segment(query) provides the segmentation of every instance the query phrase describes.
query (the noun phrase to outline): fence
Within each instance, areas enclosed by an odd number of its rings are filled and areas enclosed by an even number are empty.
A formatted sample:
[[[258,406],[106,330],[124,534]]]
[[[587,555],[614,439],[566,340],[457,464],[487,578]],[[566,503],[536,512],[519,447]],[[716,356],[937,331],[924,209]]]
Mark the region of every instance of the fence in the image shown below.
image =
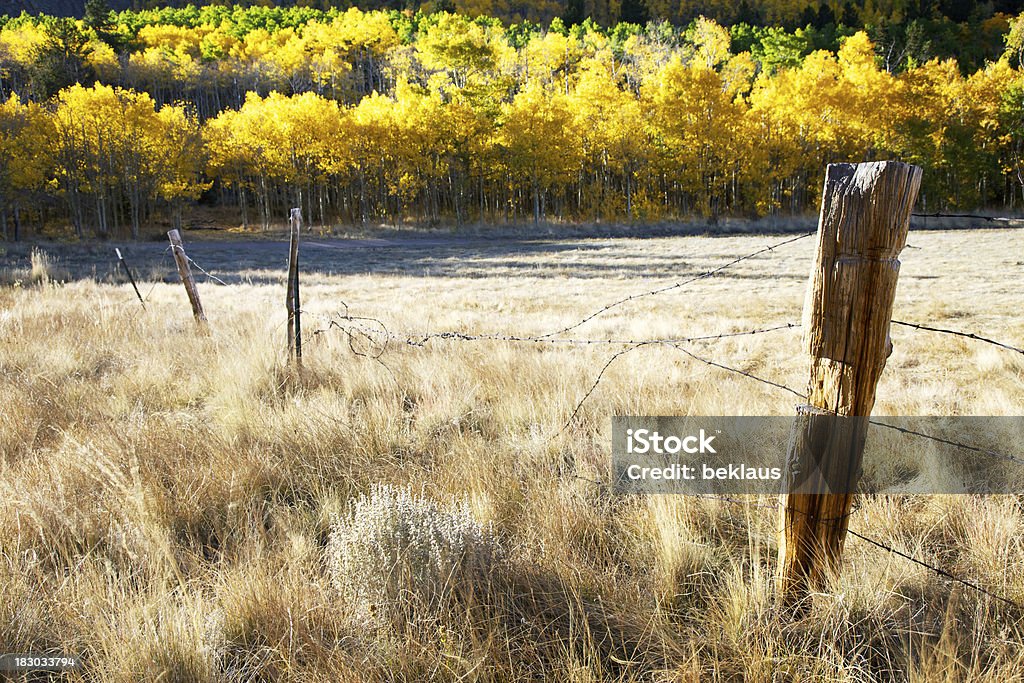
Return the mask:
[[[803,328],[803,323],[786,322],[764,327],[720,334],[683,337],[633,339],[570,337],[564,336],[617,307],[641,299],[688,288],[758,256],[769,255],[790,245],[818,234],[814,231],[786,238],[684,280],[615,300],[593,311],[576,322],[541,334],[474,333],[458,330],[394,332],[379,318],[352,314],[345,304],[337,314],[322,317],[321,326],[305,335],[307,340],[332,332],[343,334],[353,354],[367,357],[387,368],[384,358],[391,345],[422,349],[433,343],[494,343],[534,345],[620,346],[596,372],[593,381],[582,395],[561,428],[549,436],[549,442],[562,435],[575,423],[582,409],[601,383],[610,367],[623,357],[642,348],[656,346],[676,350],[694,360],[744,379],[764,385],[806,401],[811,399],[806,393],[781,383],[698,354],[685,346],[693,342],[772,334]],[[847,526],[860,507],[854,505],[832,517],[815,516],[814,523],[842,523],[842,531],[878,549],[923,567],[947,580],[979,592],[1005,604],[1024,610],[1024,605],[988,589],[976,581],[955,575],[939,566],[924,561]],[[288,340],[290,354],[300,363],[302,337],[298,321],[303,312],[298,305],[297,234],[290,252],[287,303],[290,321]],[[1024,465],[1024,455],[996,452],[970,444],[889,424],[879,420],[870,420],[870,425],[895,431],[910,439],[929,440],[987,457]],[[982,334],[893,319],[891,323],[922,334],[949,335],[992,346],[1006,352],[1024,355],[1024,348]],[[726,504],[752,506],[775,510],[794,518],[810,514],[781,503],[765,503],[720,496],[709,496]],[[175,254],[212,278],[185,255],[179,243],[174,246]],[[585,480],[605,489],[608,482]],[[791,519],[779,532],[784,536],[790,529]],[[293,214],[293,227],[302,219]]]

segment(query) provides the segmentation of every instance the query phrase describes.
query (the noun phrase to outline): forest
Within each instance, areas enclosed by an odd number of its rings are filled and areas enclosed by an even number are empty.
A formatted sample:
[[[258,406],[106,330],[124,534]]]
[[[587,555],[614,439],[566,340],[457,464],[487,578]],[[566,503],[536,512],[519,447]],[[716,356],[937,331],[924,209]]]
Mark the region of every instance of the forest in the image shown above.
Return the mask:
[[[604,25],[590,18],[572,24],[557,16],[514,23],[480,13],[510,14],[492,4],[453,7],[464,12],[217,6],[110,11],[91,1],[82,19],[27,14],[0,18],[0,220],[4,240],[29,236],[138,237],[157,222],[180,224],[195,203],[221,208],[243,227],[267,227],[296,205],[317,225],[515,223],[547,221],[650,222],[690,217],[789,215],[814,211],[824,168],[830,162],[894,158],[925,168],[921,205],[926,211],[985,208],[1016,211],[1024,200],[1024,18],[990,11],[959,24],[933,13],[893,31],[855,11],[848,20],[815,2],[814,21],[799,25],[801,3],[758,3],[760,13],[786,5],[775,26],[698,16],[684,25],[665,20]],[[927,22],[946,22],[946,35],[929,29]]]

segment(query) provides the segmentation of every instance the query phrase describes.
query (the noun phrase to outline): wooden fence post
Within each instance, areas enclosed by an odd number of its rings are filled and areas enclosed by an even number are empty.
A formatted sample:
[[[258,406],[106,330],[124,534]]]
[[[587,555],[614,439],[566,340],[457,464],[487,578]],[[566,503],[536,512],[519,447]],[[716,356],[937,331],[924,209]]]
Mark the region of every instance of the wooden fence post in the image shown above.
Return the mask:
[[[186,290],[195,319],[200,326],[205,326],[207,322],[188,260],[183,247],[179,230],[173,229],[167,233],[180,278]]]
[[[298,257],[299,236],[302,222],[301,208],[292,208],[290,214],[290,241],[287,284],[286,304],[288,315],[288,343],[289,355],[295,358],[297,365],[301,366],[302,353],[301,342],[301,312],[299,286]]]
[[[787,485],[811,472],[822,473],[833,483],[833,489],[786,488],[780,511],[778,589],[782,602],[793,605],[839,569],[853,498],[853,490],[859,477],[867,420],[875,400],[876,385],[891,349],[889,328],[900,263],[897,257],[905,246],[910,216],[922,180],[920,167],[888,161],[858,164],[831,164],[827,168],[819,222],[817,259],[811,274],[804,311],[804,341],[811,358],[808,404],[799,411],[803,415],[825,415],[815,429],[795,429],[787,460]],[[803,493],[799,490],[831,490],[835,493]],[[866,419],[843,422],[846,417],[861,417]]]

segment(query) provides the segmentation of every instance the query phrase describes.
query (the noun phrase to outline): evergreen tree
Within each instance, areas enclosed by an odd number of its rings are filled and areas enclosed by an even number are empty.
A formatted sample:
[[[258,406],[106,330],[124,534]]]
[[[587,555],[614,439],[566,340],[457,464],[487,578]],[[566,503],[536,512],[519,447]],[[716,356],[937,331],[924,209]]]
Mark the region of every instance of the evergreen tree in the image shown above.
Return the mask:
[[[649,21],[650,15],[645,0],[622,0],[619,21],[622,22],[644,25]]]
[[[568,0],[565,4],[565,10],[561,17],[564,23],[569,26],[581,24],[585,20],[584,0]]]

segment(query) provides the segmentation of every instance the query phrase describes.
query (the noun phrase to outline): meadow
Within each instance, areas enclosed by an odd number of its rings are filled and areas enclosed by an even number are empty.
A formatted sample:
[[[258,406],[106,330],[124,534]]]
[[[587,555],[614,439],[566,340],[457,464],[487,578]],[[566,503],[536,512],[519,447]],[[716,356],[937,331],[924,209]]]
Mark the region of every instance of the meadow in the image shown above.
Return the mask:
[[[397,341],[445,331],[530,336],[568,327],[613,301],[693,277],[784,238],[746,235],[547,241],[529,248],[481,242],[450,249],[337,251],[334,264],[303,273],[304,360],[300,371],[286,357],[284,270],[252,267],[240,255],[224,286],[199,278],[210,330],[196,329],[181,286],[146,271],[144,311],[127,284],[60,278],[61,263],[42,261],[0,293],[0,651],[75,653],[85,663],[66,680],[113,681],[926,681],[1008,681],[1024,679],[1024,613],[851,536],[840,575],[799,615],[774,603],[777,512],[767,496],[728,501],[678,496],[616,497],[608,487],[611,415],[791,415],[795,397],[662,346],[643,346],[612,363],[572,421],[568,420],[618,346],[434,338],[413,345]],[[580,339],[680,338],[799,323],[815,240],[804,238],[681,288],[619,305],[562,336]],[[1024,231],[911,231],[893,313],[899,319],[976,332],[1021,346],[1020,284],[1024,269]],[[861,498],[850,528],[1015,601],[1024,603],[1024,497],[874,496]],[[875,415],[1024,415],[1024,356],[967,339],[893,327],[893,350],[878,388]],[[692,354],[800,389],[809,369],[798,329],[683,344]]]

